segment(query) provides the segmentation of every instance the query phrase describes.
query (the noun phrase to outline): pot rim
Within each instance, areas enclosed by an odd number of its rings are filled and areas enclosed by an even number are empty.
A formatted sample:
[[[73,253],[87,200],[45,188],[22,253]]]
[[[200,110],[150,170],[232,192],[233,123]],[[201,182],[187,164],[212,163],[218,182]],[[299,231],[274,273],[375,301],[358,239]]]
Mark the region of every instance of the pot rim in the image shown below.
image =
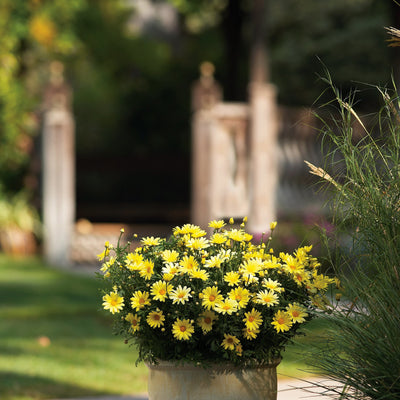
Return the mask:
[[[158,370],[162,370],[174,368],[176,370],[201,369],[211,369],[215,371],[232,371],[258,369],[264,369],[275,368],[281,363],[281,358],[278,358],[264,364],[254,365],[235,365],[231,363],[227,362],[215,363],[212,362],[196,363],[183,362],[179,360],[157,360],[157,363],[145,362],[145,363],[149,369]]]

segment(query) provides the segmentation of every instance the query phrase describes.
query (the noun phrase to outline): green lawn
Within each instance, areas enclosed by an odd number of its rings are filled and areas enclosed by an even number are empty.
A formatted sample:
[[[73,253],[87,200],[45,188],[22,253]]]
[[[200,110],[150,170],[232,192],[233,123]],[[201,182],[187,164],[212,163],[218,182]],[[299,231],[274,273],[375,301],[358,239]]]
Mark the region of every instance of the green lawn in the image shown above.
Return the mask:
[[[146,391],[147,371],[144,365],[135,366],[135,349],[124,344],[122,339],[111,334],[111,321],[101,309],[101,294],[99,290],[100,281],[96,278],[79,274],[74,274],[46,267],[39,258],[12,259],[0,254],[0,396],[1,400],[44,399],[102,395],[143,393]],[[281,380],[287,376],[305,377],[301,346],[292,346],[284,353],[284,360],[278,370]],[[312,339],[312,334],[302,339],[303,344]],[[313,333],[320,328],[314,324]]]

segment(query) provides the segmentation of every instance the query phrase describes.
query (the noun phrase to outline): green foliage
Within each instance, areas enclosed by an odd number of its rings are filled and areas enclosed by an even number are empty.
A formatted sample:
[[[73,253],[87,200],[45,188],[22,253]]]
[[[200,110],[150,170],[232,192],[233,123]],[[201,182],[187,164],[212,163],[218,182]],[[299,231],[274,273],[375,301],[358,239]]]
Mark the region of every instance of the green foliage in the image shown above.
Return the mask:
[[[82,6],[86,0],[75,0],[66,2],[62,0],[49,1],[31,0],[5,0],[1,2],[0,13],[0,168],[0,190],[8,194],[15,194],[22,189],[29,166],[30,157],[33,150],[33,137],[37,134],[38,128],[37,113],[44,82],[43,74],[47,75],[46,66],[55,57],[64,57],[74,52],[78,46],[78,42],[73,30],[73,22],[75,15]]]
[[[21,192],[11,198],[0,198],[0,231],[10,229],[16,228],[26,232],[30,232],[38,234],[40,233],[40,222],[38,214],[35,208],[30,205],[26,197]]]
[[[299,105],[312,104],[324,88],[316,73],[321,70],[320,60],[335,72],[336,83],[347,93],[361,82],[380,82],[384,85],[390,81],[390,71],[387,67],[391,62],[389,49],[384,45],[385,35],[384,26],[390,25],[392,16],[391,2],[376,0],[326,0],[322,2],[316,2],[312,0],[284,0],[277,2],[269,2],[268,42],[272,79],[279,89],[280,101],[288,105]],[[376,98],[368,92],[363,92],[359,99],[366,109],[376,103]]]
[[[337,228],[336,241],[328,243],[337,250],[332,253],[332,263],[344,287],[345,303],[325,317],[333,326],[320,339],[325,344],[322,351],[317,350],[313,355],[312,366],[345,387],[341,396],[346,399],[400,399],[400,343],[399,339],[400,311],[400,168],[398,99],[395,92],[378,88],[383,106],[373,119],[369,115],[370,124],[366,125],[355,110],[353,98],[343,99],[337,89],[333,88],[336,102],[341,117],[334,122],[327,123],[324,131],[326,143],[331,142],[331,149],[327,161],[332,177],[322,170],[316,171],[337,190],[331,203]],[[355,126],[361,126],[362,136],[355,136]],[[330,76],[326,81],[333,87]]]

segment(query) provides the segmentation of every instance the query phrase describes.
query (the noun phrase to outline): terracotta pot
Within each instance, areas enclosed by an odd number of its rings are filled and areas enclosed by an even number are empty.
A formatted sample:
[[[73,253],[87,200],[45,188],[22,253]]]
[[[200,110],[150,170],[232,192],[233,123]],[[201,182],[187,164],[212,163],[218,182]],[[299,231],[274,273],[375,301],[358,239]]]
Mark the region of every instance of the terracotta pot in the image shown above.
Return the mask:
[[[6,254],[13,255],[28,255],[36,253],[36,244],[34,235],[30,232],[27,232],[17,228],[9,228],[0,230],[0,250]]]
[[[233,367],[229,365],[223,366],[220,365],[207,368],[198,367],[187,364],[178,366],[169,362],[160,362],[158,365],[148,364],[149,371],[148,386],[148,390],[149,400],[208,400],[212,399],[225,400],[277,400],[277,377],[276,368],[280,361],[280,359],[270,364],[260,367],[248,368],[242,369]]]

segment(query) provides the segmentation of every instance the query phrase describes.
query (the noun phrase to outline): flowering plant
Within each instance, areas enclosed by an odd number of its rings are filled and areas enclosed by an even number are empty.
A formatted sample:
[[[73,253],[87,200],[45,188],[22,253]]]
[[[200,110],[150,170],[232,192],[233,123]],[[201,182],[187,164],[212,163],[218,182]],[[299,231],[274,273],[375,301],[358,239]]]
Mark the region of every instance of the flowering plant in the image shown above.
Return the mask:
[[[285,345],[296,333],[301,325],[312,318],[313,310],[326,302],[325,294],[332,280],[318,271],[319,262],[310,255],[311,247],[300,247],[292,254],[281,253],[277,257],[269,247],[271,238],[258,244],[252,243],[252,236],[245,232],[245,218],[239,229],[224,229],[225,221],[211,221],[208,226],[214,230],[207,240],[206,232],[199,227],[189,224],[174,228],[171,238],[147,237],[141,239],[141,246],[131,251],[131,244],[113,246],[108,243],[98,258],[103,261],[101,271],[110,287],[103,297],[103,307],[115,316],[114,326],[115,333],[123,335],[127,342],[133,340],[139,348],[138,361],[154,362],[164,360],[202,364],[221,362],[230,362],[237,365],[262,364],[280,357]],[[271,233],[277,225],[271,222]]]

